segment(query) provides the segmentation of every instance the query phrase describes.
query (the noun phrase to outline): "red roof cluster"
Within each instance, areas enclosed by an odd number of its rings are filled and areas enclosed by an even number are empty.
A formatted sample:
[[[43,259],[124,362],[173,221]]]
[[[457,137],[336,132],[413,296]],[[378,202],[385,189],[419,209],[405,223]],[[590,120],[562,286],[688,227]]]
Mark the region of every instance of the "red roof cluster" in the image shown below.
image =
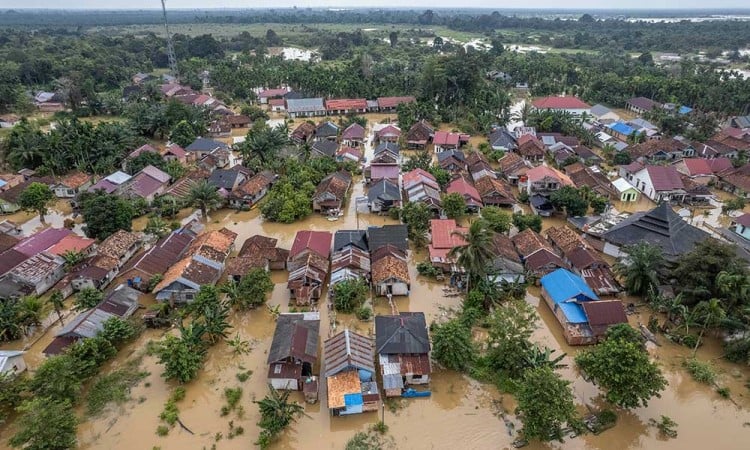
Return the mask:
[[[294,242],[290,251],[290,257],[294,258],[301,254],[304,251],[308,249],[316,253],[325,258],[329,257],[331,249],[332,235],[330,232],[305,230],[297,232]]]
[[[460,134],[456,133],[441,131],[436,131],[432,142],[436,145],[450,145],[457,146],[459,143]]]
[[[367,103],[366,99],[330,99],[325,102],[326,109],[336,111],[340,110],[363,109],[367,109]]]
[[[561,97],[552,96],[540,98],[532,102],[533,106],[538,109],[591,109],[591,106],[576,97]]]

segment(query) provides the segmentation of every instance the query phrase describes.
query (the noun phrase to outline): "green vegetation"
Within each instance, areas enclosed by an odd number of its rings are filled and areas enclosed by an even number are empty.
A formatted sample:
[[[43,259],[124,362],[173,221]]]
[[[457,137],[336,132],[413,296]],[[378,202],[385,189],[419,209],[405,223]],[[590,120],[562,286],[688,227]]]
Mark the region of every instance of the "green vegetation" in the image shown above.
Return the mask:
[[[674,420],[667,416],[662,415],[658,421],[654,419],[649,420],[650,425],[655,426],[659,431],[662,436],[669,438],[676,438],[678,433],[677,428],[678,424]]]
[[[18,299],[8,299],[0,302],[0,341],[8,341],[18,339],[26,335],[29,327],[41,324],[41,321],[44,304],[41,299],[35,296],[25,296]]]
[[[184,387],[177,387],[171,392],[170,396],[164,406],[164,408],[159,417],[166,425],[158,425],[156,432],[158,436],[166,436],[171,428],[179,421],[179,410],[177,406],[177,403],[183,400],[186,394]]]
[[[363,304],[369,293],[369,287],[363,278],[343,280],[334,285],[332,294],[334,307],[338,312],[347,313],[351,313],[357,311]]]
[[[48,206],[55,200],[55,195],[47,184],[37,182],[33,182],[18,196],[18,204],[22,209],[38,213],[42,223],[44,224]]]
[[[455,193],[444,194],[442,197],[442,206],[446,216],[450,219],[459,219],[466,215],[466,202],[463,196],[459,193]]]
[[[294,159],[282,160],[286,166],[283,174],[273,187],[262,203],[261,212],[264,218],[272,222],[292,223],[305,217],[312,213],[312,198],[316,187],[326,176],[339,168],[333,159],[326,158],[314,158],[303,164]],[[276,162],[282,162],[278,158]]]
[[[449,369],[459,371],[463,371],[469,368],[476,354],[476,350],[473,347],[472,337],[470,329],[464,326],[457,318],[454,318],[442,324],[435,324],[432,328],[432,336],[433,348],[432,357],[442,365]]]
[[[121,404],[130,399],[130,389],[148,375],[148,372],[140,371],[139,366],[141,361],[139,357],[126,363],[123,368],[114,371],[105,375],[101,375],[94,379],[90,388],[86,399],[87,405],[86,413],[90,416],[95,416],[103,411],[108,404],[112,403]]]
[[[648,354],[641,344],[627,339],[614,339],[610,337],[592,349],[588,349],[581,352],[575,358],[576,363],[585,374],[605,391],[605,397],[608,402],[623,408],[635,408],[648,405],[648,400],[655,396],[660,398],[660,392],[665,389],[667,382],[658,366],[650,360]]]
[[[433,265],[428,261],[422,261],[418,263],[416,267],[419,274],[423,276],[431,278],[435,278],[442,274],[442,270],[438,268]]]
[[[492,206],[488,206],[481,209],[481,217],[486,223],[488,228],[497,233],[505,234],[509,232],[513,223],[513,216],[507,212],[498,207]]]
[[[221,207],[223,203],[223,200],[218,192],[217,188],[206,180],[200,180],[192,185],[188,194],[187,201],[188,204],[200,209],[202,220],[208,220],[208,212],[215,210]]]
[[[240,387],[235,388],[225,388],[224,393],[224,397],[226,398],[227,404],[221,407],[221,416],[227,416],[230,412],[234,411],[238,411],[238,415],[242,410],[242,406],[238,405],[241,398],[244,390]]]
[[[512,217],[513,225],[517,227],[519,231],[523,231],[526,229],[531,229],[537,233],[541,232],[542,226],[542,218],[539,216],[531,214],[527,215],[526,214],[514,213]]]
[[[270,392],[265,398],[259,401],[254,401],[258,406],[261,417],[258,426],[262,429],[255,444],[262,449],[268,448],[280,433],[304,414],[304,407],[295,402],[289,401],[290,391],[287,390],[280,392],[269,385]]]
[[[100,291],[94,288],[87,287],[80,290],[76,296],[74,300],[75,309],[78,311],[81,311],[93,308],[101,302],[104,296],[103,292]]]
[[[229,305],[240,310],[249,310],[265,304],[269,293],[273,291],[274,285],[271,280],[269,272],[262,268],[251,269],[239,282],[230,280],[220,286],[220,291],[227,295]]]
[[[425,203],[419,202],[407,202],[399,212],[401,221],[407,225],[408,229],[408,236],[410,241],[418,248],[422,248],[428,243],[427,234],[429,227],[429,220],[434,216],[429,208]]]
[[[709,363],[697,360],[697,359],[692,358],[683,361],[683,366],[697,382],[709,385],[714,385],[716,382],[716,374],[712,365]]]
[[[624,280],[624,286],[628,293],[635,295],[644,295],[651,289],[655,288],[659,282],[659,275],[664,266],[664,259],[660,248],[645,242],[641,242],[625,249],[625,251],[628,255],[628,259],[618,261],[614,267],[615,272]]]
[[[130,231],[132,226],[132,219],[136,216],[136,212],[130,202],[118,196],[111,194],[107,194],[102,191],[98,191],[94,193],[83,193],[79,196],[79,200],[81,207],[81,213],[86,224],[84,230],[89,237],[101,240],[105,239],[119,230]]]
[[[545,367],[526,370],[517,397],[518,404],[517,411],[523,423],[522,435],[526,439],[538,439],[544,441],[556,439],[562,441],[564,425],[576,425],[578,418],[569,381],[564,380],[550,368]]]
[[[12,447],[33,450],[65,450],[75,447],[77,441],[76,432],[78,421],[73,410],[71,400],[59,400],[48,398],[35,398],[26,401],[17,409],[20,414],[17,433],[11,437],[9,443]]]

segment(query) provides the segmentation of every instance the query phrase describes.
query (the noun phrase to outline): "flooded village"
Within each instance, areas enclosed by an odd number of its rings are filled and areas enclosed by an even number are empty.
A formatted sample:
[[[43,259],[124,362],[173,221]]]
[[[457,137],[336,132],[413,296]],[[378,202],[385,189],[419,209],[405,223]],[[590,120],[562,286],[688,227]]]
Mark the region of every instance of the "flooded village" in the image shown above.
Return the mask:
[[[171,35],[163,63],[171,69],[133,73],[115,96],[123,109],[111,115],[129,126],[92,114],[69,115],[70,93],[61,89],[31,93],[27,114],[1,114],[0,217],[0,448],[161,449],[447,449],[745,449],[750,441],[750,204],[750,115],[705,116],[699,107],[635,96],[615,105],[594,104],[583,94],[537,95],[517,73],[482,69],[475,82],[491,91],[486,98],[440,97],[439,102],[476,104],[473,113],[430,104],[413,87],[391,96],[322,95],[323,89],[300,89],[277,73],[254,85],[238,76],[230,96],[225,81],[232,71],[276,63],[300,72],[332,62],[333,44],[285,42],[269,29],[261,51],[249,50],[249,34],[237,39],[227,63],[178,77]],[[462,58],[480,51],[501,58],[494,39],[475,37],[469,44],[433,33],[407,40],[407,44]],[[356,64],[369,81],[381,55],[362,54]],[[377,48],[397,48],[399,36],[396,31],[378,37]]]

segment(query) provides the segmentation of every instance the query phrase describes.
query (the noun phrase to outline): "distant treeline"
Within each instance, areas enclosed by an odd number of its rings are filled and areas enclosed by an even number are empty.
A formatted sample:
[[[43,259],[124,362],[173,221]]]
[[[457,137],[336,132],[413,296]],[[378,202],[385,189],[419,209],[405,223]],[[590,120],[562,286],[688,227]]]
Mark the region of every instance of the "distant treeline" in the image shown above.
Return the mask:
[[[256,23],[321,24],[410,24],[421,27],[442,26],[461,31],[478,32],[491,35],[504,30],[527,34],[531,32],[544,34],[540,43],[560,48],[575,48],[597,50],[614,48],[629,51],[656,51],[693,52],[699,49],[716,48],[734,50],[750,46],[750,21],[732,20],[693,22],[687,20],[671,23],[630,22],[622,19],[624,12],[597,12],[595,17],[585,13],[574,20],[564,20],[551,11],[542,11],[536,16],[529,16],[529,11],[511,10],[501,12],[485,10],[432,10],[358,9],[337,11],[322,9],[260,9],[256,10],[169,10],[169,21],[174,24],[185,23],[251,24]],[[162,18],[160,10],[116,11],[24,11],[8,10],[0,14],[0,26],[72,28],[79,31],[92,27],[146,24],[161,24]],[[747,10],[721,11],[723,15],[748,14]],[[698,11],[681,11],[682,17],[697,16]],[[676,12],[668,12],[669,17],[675,16]],[[567,10],[568,18],[575,17]]]

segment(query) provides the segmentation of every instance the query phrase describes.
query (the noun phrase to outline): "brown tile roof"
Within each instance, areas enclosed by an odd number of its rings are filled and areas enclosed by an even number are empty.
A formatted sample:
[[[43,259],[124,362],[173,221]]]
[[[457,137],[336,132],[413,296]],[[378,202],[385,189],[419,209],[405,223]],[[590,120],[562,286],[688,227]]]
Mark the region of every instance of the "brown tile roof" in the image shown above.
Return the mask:
[[[192,259],[189,264],[182,273],[182,277],[195,283],[202,285],[215,283],[221,275],[221,271],[218,269],[203,263],[197,260]]]
[[[268,261],[263,255],[257,254],[251,254],[253,255],[233,257],[229,259],[226,264],[226,273],[231,276],[241,277],[246,275],[250,270],[258,268],[267,269]]]
[[[112,235],[108,237],[99,245],[97,250],[98,254],[119,260],[121,258],[125,255],[132,246],[141,240],[137,234],[123,230],[119,230]]]
[[[349,370],[327,377],[327,383],[328,389],[327,393],[328,399],[328,409],[342,408],[346,406],[344,396],[348,394],[361,394],[361,384],[357,370]]]
[[[61,179],[60,183],[72,189],[76,189],[83,185],[87,182],[91,180],[91,176],[83,172],[77,171],[69,174]]]
[[[647,158],[660,151],[671,152],[681,152],[689,146],[675,139],[671,138],[672,139],[652,140],[629,147],[627,151],[633,159],[644,157]]]
[[[589,248],[581,247],[577,247],[570,251],[565,253],[565,256],[570,262],[573,267],[580,270],[589,268],[598,264],[603,264],[602,260]]]
[[[192,187],[196,184],[195,180],[190,178],[184,177],[179,180],[172,185],[165,191],[165,195],[171,195],[177,198],[187,198],[189,194]]]
[[[550,268],[550,271],[559,268],[568,268],[568,265],[557,255],[550,250],[545,248],[540,251],[538,251],[527,257],[524,262],[527,269],[536,272],[542,271],[543,272],[548,272],[542,269]]]
[[[566,171],[572,182],[579,188],[584,186],[588,186],[598,194],[607,197],[616,196],[616,191],[607,177],[602,172],[593,172],[589,169],[584,167],[584,170],[577,170],[572,172]]]
[[[407,132],[406,137],[407,142],[423,143],[427,143],[431,137],[434,133],[434,129],[427,124],[423,120],[414,124]]]
[[[241,115],[235,115],[227,116],[226,119],[227,122],[232,125],[247,125],[251,123],[251,119],[248,116],[240,114]]]
[[[507,236],[496,232],[493,237],[492,247],[493,253],[497,256],[521,263],[521,260],[511,239]]]
[[[255,196],[264,188],[270,185],[273,181],[275,177],[270,171],[262,171],[247,180],[236,188],[237,193],[244,195]]]
[[[293,131],[291,137],[297,140],[305,140],[315,133],[315,125],[311,123],[307,122],[303,122]]]
[[[259,248],[273,248],[277,246],[278,239],[265,236],[261,235],[254,235],[249,238],[245,240],[239,252],[239,256],[245,256],[245,254]]]
[[[566,226],[548,228],[547,233],[547,238],[558,248],[564,253],[570,252],[571,251],[578,247],[587,246],[584,240],[572,229]]]
[[[372,263],[371,267],[373,283],[377,284],[387,280],[390,278],[395,278],[406,283],[410,282],[407,261],[392,255],[387,255]]]
[[[504,157],[499,160],[500,171],[507,176],[517,174],[521,171],[526,170],[529,168],[524,161],[518,154],[514,153],[506,153]]]
[[[551,251],[551,249],[546,241],[536,232],[530,229],[526,229],[511,238],[519,254],[526,259],[528,256],[541,249],[547,249]]]
[[[108,256],[102,255],[97,255],[91,259],[91,265],[109,271],[115,269],[119,264],[119,259]]]
[[[331,194],[338,200],[343,200],[349,187],[351,184],[351,177],[348,173],[340,171],[332,174],[323,179],[318,185],[313,198],[317,198],[325,194]]]
[[[519,155],[527,157],[537,157],[545,155],[545,148],[543,144],[537,139],[532,137],[521,144],[519,138],[519,145],[516,151]]]
[[[0,253],[12,248],[21,240],[13,236],[4,233],[0,233]]]
[[[619,300],[605,300],[601,301],[594,301],[580,302],[583,308],[589,323],[595,335],[601,335],[605,333],[608,326],[628,322],[622,302]]]
[[[236,238],[237,234],[225,228],[221,228],[223,229],[210,231],[199,235],[190,246],[188,253],[193,254],[199,251],[201,247],[208,247],[217,251],[225,256],[229,254]]]
[[[503,197],[508,199],[508,203],[515,203],[515,198],[509,186],[503,181],[490,177],[483,177],[475,182],[475,188],[483,199],[490,196],[495,197]]]

